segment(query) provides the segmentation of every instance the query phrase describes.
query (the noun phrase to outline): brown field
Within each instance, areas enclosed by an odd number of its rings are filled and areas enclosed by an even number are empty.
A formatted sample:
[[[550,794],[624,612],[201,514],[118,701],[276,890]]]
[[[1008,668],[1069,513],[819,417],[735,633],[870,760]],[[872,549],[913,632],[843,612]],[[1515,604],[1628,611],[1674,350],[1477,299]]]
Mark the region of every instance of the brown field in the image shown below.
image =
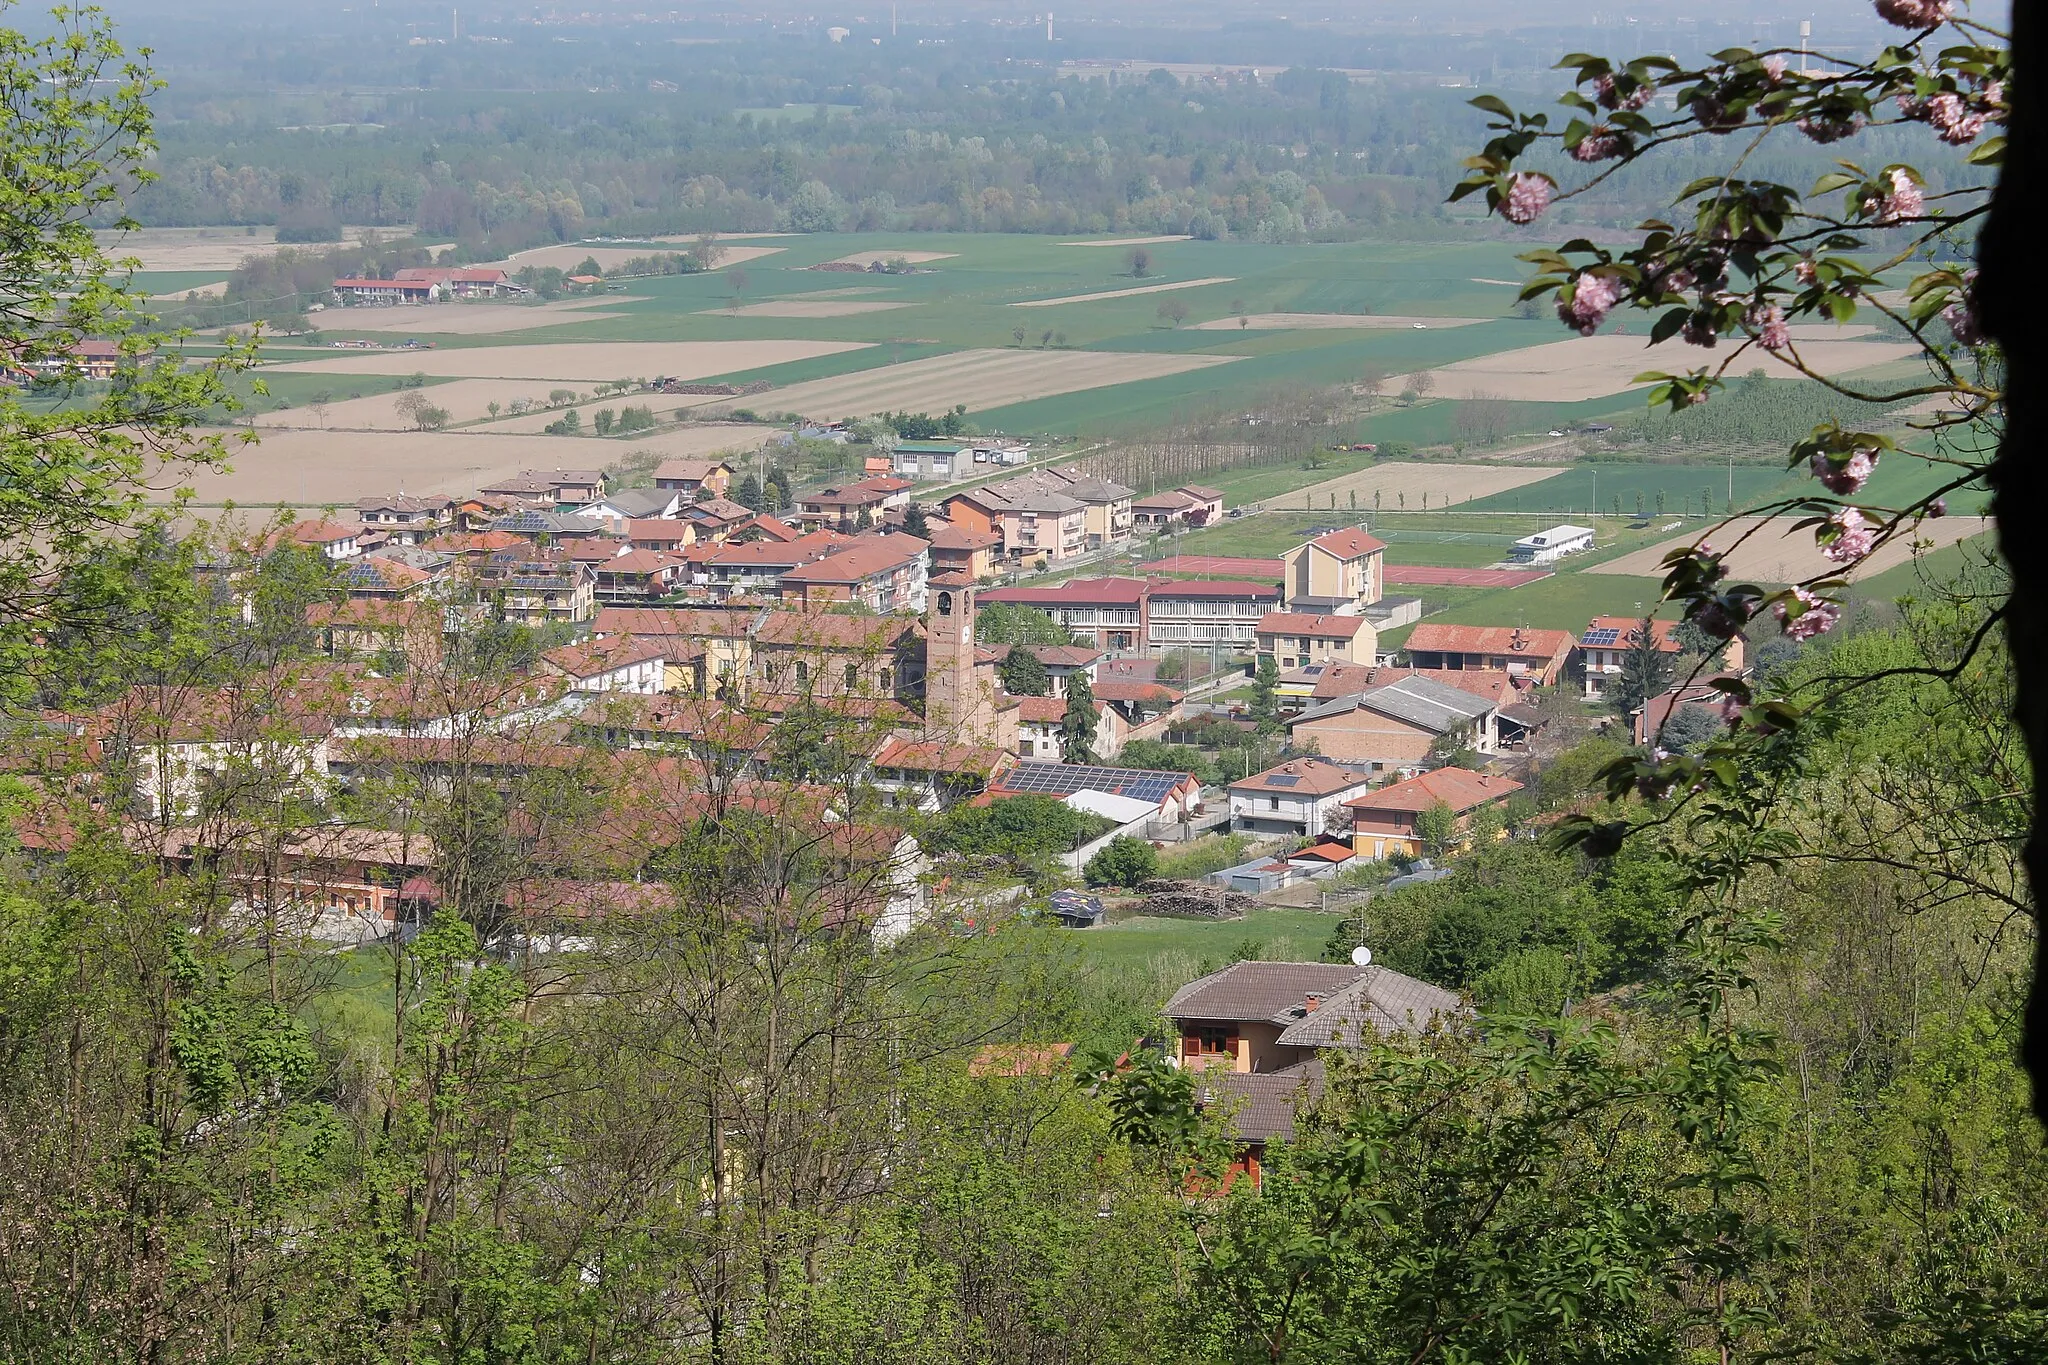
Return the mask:
[[[1513,465],[1415,463],[1384,463],[1275,498],[1271,506],[1277,511],[1303,507],[1327,510],[1335,497],[1338,510],[1350,510],[1349,494],[1358,492],[1360,509],[1371,508],[1373,495],[1379,493],[1383,509],[1421,510],[1425,493],[1431,508],[1450,506],[1539,482],[1565,471],[1561,467]]]
[[[1176,283],[1163,283],[1049,299],[1015,302],[1009,306],[1034,308],[1149,294],[1233,282],[1236,277],[1212,277]]]
[[[1744,517],[1709,531],[1670,539],[1607,562],[1588,566],[1584,572],[1663,578],[1662,558],[1670,551],[1697,543],[1703,536],[1714,545],[1735,545],[1726,558],[1732,578],[1770,584],[1796,583],[1838,571],[1814,543],[1811,531],[1791,531],[1792,519],[1784,518],[1771,526],[1765,518]],[[1954,516],[1925,522],[1916,533],[1886,543],[1854,569],[1851,580],[1899,566],[1926,549],[1943,548],[1992,529],[1989,517]]]
[[[738,403],[763,412],[793,411],[821,419],[899,410],[938,412],[962,403],[976,411],[1078,391],[1176,374],[1237,359],[1229,356],[1006,349],[957,352],[785,387],[737,399],[714,398],[694,400],[697,405]]]
[[[519,379],[545,384],[597,383],[630,376],[700,379],[865,348],[867,343],[789,340],[764,341],[565,343],[356,354],[312,361],[296,361],[273,368],[298,373],[403,375],[421,372],[433,377]]]
[[[278,249],[274,228],[260,226],[251,232],[239,227],[203,227],[199,228],[146,228],[127,233],[103,231],[94,234],[101,246],[117,259],[136,258],[144,271],[233,270],[251,255],[266,255]],[[408,235],[409,227],[374,228],[348,227],[343,230],[349,240],[359,240],[365,232],[375,232],[388,239]]]
[[[901,260],[913,266],[956,257],[958,253],[949,253],[926,251],[876,251],[850,253],[824,264],[866,266],[876,261]]]
[[[535,304],[451,302],[418,306],[372,307],[364,306],[326,310],[317,318],[326,330],[341,333],[367,332],[406,335],[492,335],[615,318],[623,314],[595,310],[644,300],[623,295]]]
[[[413,429],[413,424],[398,417],[395,406],[399,394],[381,394],[329,402],[322,414],[307,405],[259,414],[254,420],[260,429],[279,429],[404,431]],[[544,404],[551,386],[526,380],[464,379],[429,386],[421,391],[432,404],[448,411],[452,425],[484,421],[490,417],[487,405],[495,400],[503,408],[520,399]],[[557,411],[530,415],[541,419],[532,431],[561,414]],[[622,401],[641,401],[632,397]]]
[[[594,259],[602,270],[609,270],[630,260],[656,254],[644,246],[628,248],[575,244],[571,243],[527,250],[492,264],[511,272],[528,267],[570,270],[587,259]],[[781,251],[782,247],[726,247],[720,259],[719,268],[725,268]]]
[[[1433,397],[1456,399],[1487,398],[1542,402],[1568,402],[1619,394],[1635,387],[1634,376],[1645,371],[1680,372],[1727,358],[1727,346],[1704,351],[1672,341],[1653,349],[1644,337],[1605,334],[1589,338],[1575,338],[1459,362],[1433,370]],[[1804,362],[1829,374],[1847,373],[1897,361],[1918,351],[1911,344],[1845,339],[1803,341],[1798,348]],[[1798,377],[1796,370],[1754,347],[1735,362],[1735,373],[1761,368],[1776,378]],[[1387,381],[1387,392],[1400,391],[1412,377],[1399,375]]]
[[[1491,320],[1485,318],[1277,312],[1249,314],[1245,319],[1249,329],[1280,330],[1361,330],[1429,328],[1461,327]],[[1236,330],[1242,325],[1236,316],[1196,323],[1194,330]]]
[[[156,298],[182,300],[193,297],[204,298],[219,298],[224,296],[228,282],[226,278],[186,289],[165,291],[151,296]]]
[[[398,492],[458,494],[528,469],[600,468],[633,451],[652,450],[671,457],[697,457],[723,450],[754,450],[778,432],[769,427],[704,425],[620,440],[496,434],[279,431],[265,434],[259,445],[230,446],[230,470],[158,477],[156,484],[191,483],[198,504],[216,507],[230,501],[247,508],[288,504],[308,510],[329,505],[349,507],[361,496]]]
[[[908,302],[862,301],[835,299],[792,298],[745,305],[736,308],[698,310],[701,315],[723,315],[753,318],[829,318],[885,311],[911,306]]]
[[[1110,248],[1184,241],[1193,240],[1187,235],[1154,235],[1091,241],[1072,241],[1059,243],[1064,246],[1096,248]]]

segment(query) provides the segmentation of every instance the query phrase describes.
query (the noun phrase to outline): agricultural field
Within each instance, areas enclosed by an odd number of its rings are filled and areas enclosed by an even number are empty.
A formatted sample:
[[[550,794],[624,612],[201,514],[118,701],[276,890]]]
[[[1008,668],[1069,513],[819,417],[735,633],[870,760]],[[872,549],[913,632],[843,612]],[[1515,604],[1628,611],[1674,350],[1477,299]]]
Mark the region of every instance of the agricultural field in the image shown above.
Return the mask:
[[[750,341],[720,342],[626,343],[567,343],[375,352],[318,360],[295,360],[271,367],[282,372],[338,376],[419,374],[440,378],[518,379],[536,382],[603,383],[624,377],[661,375],[692,380],[860,349],[864,343],[802,340]]]
[[[1480,318],[1430,317],[1398,315],[1316,313],[1262,313],[1208,320],[1194,325],[1196,330],[1347,330],[1420,329],[1467,326],[1486,321]]]
[[[651,243],[644,247],[597,246],[571,243],[522,251],[493,264],[513,273],[526,268],[572,270],[587,260],[594,260],[602,270],[611,270],[635,258],[642,258],[659,251],[674,251],[675,245],[668,243]],[[757,246],[726,246],[720,258],[720,269],[726,269],[777,253],[784,248]]]
[[[1302,488],[1286,497],[1284,504],[1308,510],[1424,510],[1474,502],[1545,481],[1565,471],[1560,466],[1384,462]]]
[[[474,302],[422,308],[390,308],[356,307],[345,310],[349,332],[410,336],[494,336],[564,325],[600,323],[624,316],[615,306],[644,301],[636,297],[603,296],[534,304]]]
[[[1794,531],[1790,517],[1768,522],[1760,518],[1738,518],[1711,531],[1714,542],[1725,550],[1725,562],[1732,577],[1761,583],[1788,584],[1825,576],[1840,570],[1814,543],[1811,529]],[[1906,564],[1915,557],[1915,542],[1927,542],[1931,548],[1942,548],[1988,532],[1992,525],[1986,517],[1952,516],[1925,522],[1909,537],[1893,538],[1860,564],[1850,576],[1875,575]],[[1682,535],[1587,568],[1587,573],[1662,578],[1661,560],[1669,552],[1695,543],[1703,532]]]

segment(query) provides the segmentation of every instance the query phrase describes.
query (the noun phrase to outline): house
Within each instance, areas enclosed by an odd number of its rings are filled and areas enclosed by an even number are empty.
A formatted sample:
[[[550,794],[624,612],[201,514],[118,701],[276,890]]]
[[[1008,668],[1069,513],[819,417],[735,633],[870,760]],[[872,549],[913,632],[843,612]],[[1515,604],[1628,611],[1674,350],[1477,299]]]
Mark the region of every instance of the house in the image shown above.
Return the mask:
[[[278,788],[316,796],[326,790],[329,774],[331,717],[342,698],[323,678],[174,693],[166,697],[140,688],[107,714],[115,732],[108,741],[124,753],[142,809],[157,820],[180,821],[199,815],[207,794],[225,780],[244,785],[258,778],[278,784]]]
[[[1319,753],[1374,773],[1411,768],[1425,764],[1434,750],[1443,745],[1468,746],[1482,755],[1499,750],[1496,702],[1425,677],[1407,677],[1311,707],[1288,721],[1289,734],[1295,744],[1314,743]]]
[[[1229,785],[1229,795],[1233,829],[1262,834],[1292,834],[1318,838],[1328,831],[1348,800],[1371,789],[1370,775],[1313,756],[1289,761]]]
[[[636,517],[625,521],[622,526],[627,544],[633,549],[679,554],[696,544],[697,534],[694,524],[680,519],[663,517],[640,518]]]
[[[1002,535],[1004,554],[1012,560],[1042,557],[1050,562],[1125,542],[1131,533],[1133,490],[1108,480],[1057,469],[1042,469],[957,495],[946,503],[947,517],[966,529]]]
[[[627,604],[658,600],[669,595],[687,582],[687,561],[678,554],[645,549],[629,549],[594,564],[593,596],[597,601],[612,604]]]
[[[401,493],[394,496],[361,498],[357,503],[358,518],[364,525],[389,531],[395,543],[414,545],[435,534],[453,520],[454,504],[452,499],[444,497],[417,497]]]
[[[1384,544],[1361,527],[1332,531],[1288,550],[1282,556],[1283,576],[1288,610],[1298,613],[1356,613],[1378,602],[1384,594]]]
[[[776,587],[782,598],[811,610],[842,603],[857,603],[881,615],[901,611],[922,612],[926,606],[928,574],[927,541],[900,533],[856,536],[821,559],[796,566],[781,574]]]
[[[1462,1017],[1469,1011],[1456,994],[1383,967],[1251,961],[1232,964],[1183,986],[1161,1011],[1179,1030],[1171,1061],[1198,1075],[1197,1104],[1227,1111],[1238,1147],[1224,1187],[1239,1177],[1258,1185],[1269,1144],[1290,1140],[1297,1111],[1320,1095],[1324,1076],[1316,1054],[1324,1048],[1354,1046],[1367,1036],[1419,1032]]]
[[[894,474],[901,478],[923,481],[941,480],[950,482],[968,477],[974,469],[972,445],[958,440],[907,440],[898,442],[891,452]]]
[[[895,806],[933,813],[984,793],[1015,761],[1013,754],[997,747],[895,737],[889,740],[873,759],[872,782]]]
[[[1187,486],[1154,494],[1136,500],[1131,505],[1136,528],[1142,531],[1161,532],[1180,527],[1197,528],[1212,524],[1224,516],[1224,495],[1220,490],[1198,485]]]
[[[1447,808],[1453,817],[1453,833],[1462,836],[1469,831],[1473,816],[1480,810],[1505,800],[1523,787],[1520,782],[1456,767],[1443,767],[1400,781],[1347,802],[1353,819],[1352,848],[1359,856],[1377,860],[1395,856],[1417,857],[1429,850],[1420,828],[1422,813],[1440,807]]]
[[[597,520],[615,530],[630,520],[672,518],[679,510],[683,497],[678,491],[647,488],[609,491],[602,497],[574,508],[576,515]]]
[[[720,547],[703,560],[711,587],[721,595],[773,596],[779,593],[782,576],[795,568],[827,557],[848,543],[848,538],[835,532],[818,530],[786,542],[767,540]]]
[[[321,648],[332,658],[373,657],[390,651],[400,653],[414,664],[430,664],[441,658],[443,641],[449,625],[447,610],[438,604],[386,599],[353,599],[339,603],[319,602],[307,607],[307,624],[319,637]]]
[[[1085,675],[1091,683],[1097,678],[1101,664],[1106,657],[1103,651],[1089,646],[1067,645],[1032,645],[1023,647],[1046,669],[1050,681],[1052,697],[1062,698],[1066,695],[1069,679],[1077,674]]]
[[[363,551],[360,544],[365,528],[319,520],[297,522],[283,533],[286,542],[317,551],[328,560],[337,562],[354,558]]]
[[[370,305],[383,306],[427,303],[436,296],[436,286],[430,281],[346,277],[333,280],[332,292],[336,302],[345,305]]]
[[[441,582],[439,573],[384,554],[360,557],[343,564],[336,574],[336,581],[353,600],[404,600],[425,595]]]
[[[990,786],[991,793],[999,796],[1033,794],[1065,799],[1085,791],[1145,802],[1156,810],[1158,823],[1180,823],[1202,812],[1202,793],[1199,781],[1191,774],[1095,765],[1064,764],[1037,760],[1020,761],[999,776]]]
[[[1588,700],[1601,698],[1620,679],[1628,655],[1639,646],[1642,624],[1639,618],[1605,616],[1593,618],[1577,642],[1583,675],[1583,694]],[[1652,638],[1659,653],[1674,661],[1684,650],[1676,634],[1678,622],[1652,619],[1650,626]],[[1743,671],[1746,654],[1745,642],[1739,634],[1727,642],[1722,654],[1721,669],[1738,674]]]
[[[497,551],[476,560],[473,571],[480,596],[493,605],[500,619],[522,625],[588,621],[595,611],[594,572],[590,565],[576,561],[556,550],[521,549]]]
[[[1050,490],[1081,502],[1085,507],[1084,524],[1085,545],[1089,549],[1098,549],[1128,541],[1134,526],[1133,505],[1134,490],[1109,480],[1091,477],[1073,480]]]
[[[1084,643],[1101,649],[1113,656],[1143,653],[1147,647],[1145,618],[1149,584],[1136,578],[1074,578],[1054,588],[995,588],[983,594],[983,601],[1035,607],[1044,611]]]
[[[676,514],[677,519],[688,522],[696,531],[700,539],[724,544],[745,539],[743,528],[771,519],[761,517],[743,505],[725,498],[714,497],[680,507]]]
[[[799,519],[805,527],[822,527],[847,533],[868,529],[881,521],[888,495],[863,483],[839,488],[827,488],[799,500]]]
[[[664,649],[664,691],[738,699],[745,691],[753,666],[755,633],[766,634],[775,614],[758,609],[739,610],[711,607],[607,607],[597,613],[593,628],[599,637],[627,637],[659,643]]]
[[[1062,728],[1067,707],[1064,698],[1052,696],[1026,696],[1018,698],[1019,739],[1017,751],[1020,758],[1036,758],[1059,763],[1063,756]]]
[[[558,469],[553,471],[525,471],[517,477],[503,480],[479,490],[486,497],[503,497],[538,503],[551,502],[558,508],[574,508],[599,500],[605,492],[603,474],[599,471]]]
[[[934,518],[929,520],[931,569],[934,574],[961,573],[978,580],[990,577],[995,571],[995,557],[1002,540],[999,534],[967,530],[943,519]]]
[[[1151,654],[1157,656],[1173,650],[1187,649],[1222,657],[1253,652],[1258,646],[1258,624],[1280,605],[1280,591],[1276,585],[1231,581],[1154,579],[1148,591],[1147,634]]]
[[[1271,657],[1282,670],[1298,669],[1313,665],[1338,663],[1371,664],[1377,656],[1377,633],[1365,617],[1356,615],[1325,615],[1275,611],[1265,614],[1256,625],[1256,646],[1260,657]]]
[[[1052,564],[1080,556],[1088,550],[1088,505],[1061,493],[1029,494],[1008,502],[1000,509],[1003,554],[1013,561],[1034,560]]]
[[[601,522],[571,514],[527,508],[489,522],[488,530],[518,536],[531,542],[544,538],[561,542],[595,539],[606,535],[606,529]]]
[[[639,695],[653,695],[662,691],[664,683],[664,658],[662,648],[654,642],[621,638],[589,640],[549,650],[541,655],[541,663],[548,672],[565,678],[573,691],[600,693],[618,692]]]
[[[487,298],[521,291],[502,269],[491,267],[413,267],[397,270],[392,278],[397,283],[437,285],[442,297]]]
[[[1562,674],[1575,643],[1569,632],[1511,627],[1488,627],[1423,623],[1413,628],[1404,650],[1411,664],[1420,669],[1490,669],[1507,671],[1523,685],[1553,686]]]
[[[1508,559],[1518,563],[1550,564],[1570,554],[1591,551],[1595,543],[1595,533],[1592,528],[1570,525],[1560,525],[1516,540],[1510,548]]]
[[[1680,679],[1667,690],[1630,713],[1632,741],[1639,746],[1652,746],[1674,713],[1690,707],[1705,708],[1712,712],[1717,724],[1722,723],[1722,707],[1730,695],[1713,686],[1714,682],[1734,679],[1742,675],[1732,670],[1698,678],[1690,682]]]
[[[747,628],[748,663],[739,672],[758,691],[821,698],[857,697],[883,699],[913,698],[921,692],[925,674],[925,639],[918,622],[902,617],[853,616],[813,612],[773,611],[759,613]]]

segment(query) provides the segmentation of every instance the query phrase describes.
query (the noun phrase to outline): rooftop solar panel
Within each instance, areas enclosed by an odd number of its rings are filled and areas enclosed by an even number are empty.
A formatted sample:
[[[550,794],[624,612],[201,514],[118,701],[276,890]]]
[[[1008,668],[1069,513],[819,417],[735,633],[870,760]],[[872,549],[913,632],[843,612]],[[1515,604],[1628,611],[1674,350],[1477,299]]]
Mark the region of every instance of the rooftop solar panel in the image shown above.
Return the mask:
[[[1266,785],[1274,787],[1291,787],[1297,784],[1298,777],[1290,775],[1268,777]]]
[[[1155,802],[1161,800],[1186,778],[1184,774],[1092,766],[1028,762],[1019,764],[1003,775],[996,784],[997,789],[1017,793],[1064,796],[1079,790],[1092,790]]]
[[[1583,638],[1583,643],[1590,646],[1598,646],[1611,645],[1618,641],[1620,633],[1617,628],[1600,628],[1588,632]]]

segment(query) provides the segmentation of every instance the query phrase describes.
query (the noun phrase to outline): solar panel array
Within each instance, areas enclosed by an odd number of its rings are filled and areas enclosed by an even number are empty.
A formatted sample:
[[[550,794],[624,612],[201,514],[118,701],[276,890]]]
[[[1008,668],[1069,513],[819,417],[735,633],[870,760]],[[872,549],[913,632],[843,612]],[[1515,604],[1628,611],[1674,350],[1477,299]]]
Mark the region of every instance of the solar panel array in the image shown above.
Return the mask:
[[[1092,790],[1157,803],[1186,779],[1186,775],[1168,772],[1039,762],[1024,762],[1013,767],[996,782],[995,787],[1006,792],[1065,796],[1080,790]]]
[[[1294,787],[1298,782],[1298,777],[1291,775],[1271,776],[1266,779],[1266,785],[1273,787]]]
[[[1618,642],[1620,635],[1619,629],[1604,627],[1588,631],[1583,638],[1583,643],[1588,646],[1609,646]]]

